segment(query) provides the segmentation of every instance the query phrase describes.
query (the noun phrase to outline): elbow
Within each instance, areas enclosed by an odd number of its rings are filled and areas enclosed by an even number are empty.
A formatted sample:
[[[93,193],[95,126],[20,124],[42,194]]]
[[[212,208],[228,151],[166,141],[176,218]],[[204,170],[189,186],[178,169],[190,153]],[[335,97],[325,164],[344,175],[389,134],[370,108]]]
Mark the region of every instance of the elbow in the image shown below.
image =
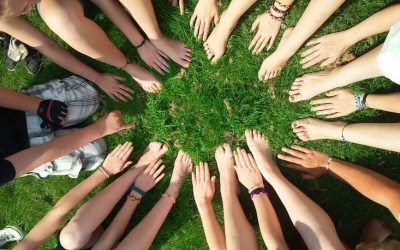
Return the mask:
[[[75,224],[77,223],[71,222],[61,231],[59,237],[59,241],[62,247],[66,249],[79,249],[83,247],[87,242],[88,241],[85,236],[81,231],[79,227],[79,226]]]

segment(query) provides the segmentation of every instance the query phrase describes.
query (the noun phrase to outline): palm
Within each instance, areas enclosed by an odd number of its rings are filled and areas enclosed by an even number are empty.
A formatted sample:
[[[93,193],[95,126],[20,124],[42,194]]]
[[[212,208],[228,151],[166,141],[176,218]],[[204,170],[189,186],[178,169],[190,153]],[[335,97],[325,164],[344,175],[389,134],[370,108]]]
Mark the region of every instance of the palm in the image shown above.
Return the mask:
[[[124,169],[132,163],[127,161],[128,158],[132,152],[133,148],[131,142],[127,142],[122,145],[119,145],[108,155],[103,163],[103,166],[109,173],[114,174],[118,173]]]

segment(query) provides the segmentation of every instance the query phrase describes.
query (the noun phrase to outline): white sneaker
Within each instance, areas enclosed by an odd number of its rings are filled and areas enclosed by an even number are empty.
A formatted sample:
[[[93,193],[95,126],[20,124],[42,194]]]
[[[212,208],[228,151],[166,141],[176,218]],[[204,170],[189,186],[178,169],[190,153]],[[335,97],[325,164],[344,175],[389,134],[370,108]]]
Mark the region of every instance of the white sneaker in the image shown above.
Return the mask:
[[[18,241],[22,239],[24,235],[22,230],[19,227],[15,226],[6,226],[4,229],[0,230],[0,246],[2,246],[7,243],[15,241]]]

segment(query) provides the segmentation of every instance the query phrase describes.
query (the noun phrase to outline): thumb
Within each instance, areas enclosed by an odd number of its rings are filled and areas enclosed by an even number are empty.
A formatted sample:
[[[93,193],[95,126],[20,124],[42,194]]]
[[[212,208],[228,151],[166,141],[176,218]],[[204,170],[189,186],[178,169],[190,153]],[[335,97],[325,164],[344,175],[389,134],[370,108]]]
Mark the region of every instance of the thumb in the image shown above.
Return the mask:
[[[211,179],[211,183],[212,181],[213,186],[215,186],[216,179],[217,177],[216,176],[212,176]]]
[[[131,129],[135,127],[135,124],[133,123],[129,124],[125,124],[121,126],[119,131]]]
[[[256,29],[259,23],[259,17],[257,17],[257,18],[253,23],[251,29],[253,31]]]
[[[343,91],[341,90],[334,90],[332,91],[331,91],[327,93],[326,92],[326,96],[330,97],[338,95]]]
[[[184,13],[184,0],[179,0],[180,15],[182,16]]]
[[[132,161],[129,161],[125,163],[121,170],[121,171],[128,167],[128,166],[132,164]]]
[[[214,23],[216,26],[219,22],[219,17],[218,12],[217,14],[215,14],[214,19]]]
[[[119,81],[124,81],[125,79],[126,78],[116,75],[112,75],[113,78]]]

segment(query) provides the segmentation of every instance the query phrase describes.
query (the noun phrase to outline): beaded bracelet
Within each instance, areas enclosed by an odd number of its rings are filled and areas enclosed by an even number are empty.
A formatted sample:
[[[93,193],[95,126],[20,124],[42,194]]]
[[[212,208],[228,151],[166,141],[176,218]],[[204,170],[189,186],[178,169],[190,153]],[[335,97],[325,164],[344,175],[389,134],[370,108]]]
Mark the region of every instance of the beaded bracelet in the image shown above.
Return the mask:
[[[330,168],[331,161],[333,160],[332,156],[330,159],[329,158],[326,166],[326,172],[327,174]]]
[[[367,97],[369,94],[367,93],[365,93],[363,97],[361,102],[363,107],[363,108],[367,109],[368,107],[366,103]]]
[[[288,9],[284,10],[281,10],[276,7],[274,3],[272,6],[271,4],[271,8],[276,12],[283,15],[287,15],[286,14],[288,11]]]
[[[278,0],[276,0],[274,4],[276,3],[283,8],[284,8],[288,9],[290,6],[290,4],[284,4],[282,3]]]
[[[363,106],[362,108],[361,93],[359,92],[355,92],[354,96],[355,100],[356,107],[358,111],[362,110]]]
[[[271,6],[270,6],[267,12],[270,17],[276,20],[281,21],[283,20],[285,16],[284,15],[280,17],[276,16],[271,12],[272,8]]]
[[[141,199],[137,197],[132,194],[129,194],[127,197],[127,199],[131,200],[131,201],[136,203],[139,204],[140,204]]]

